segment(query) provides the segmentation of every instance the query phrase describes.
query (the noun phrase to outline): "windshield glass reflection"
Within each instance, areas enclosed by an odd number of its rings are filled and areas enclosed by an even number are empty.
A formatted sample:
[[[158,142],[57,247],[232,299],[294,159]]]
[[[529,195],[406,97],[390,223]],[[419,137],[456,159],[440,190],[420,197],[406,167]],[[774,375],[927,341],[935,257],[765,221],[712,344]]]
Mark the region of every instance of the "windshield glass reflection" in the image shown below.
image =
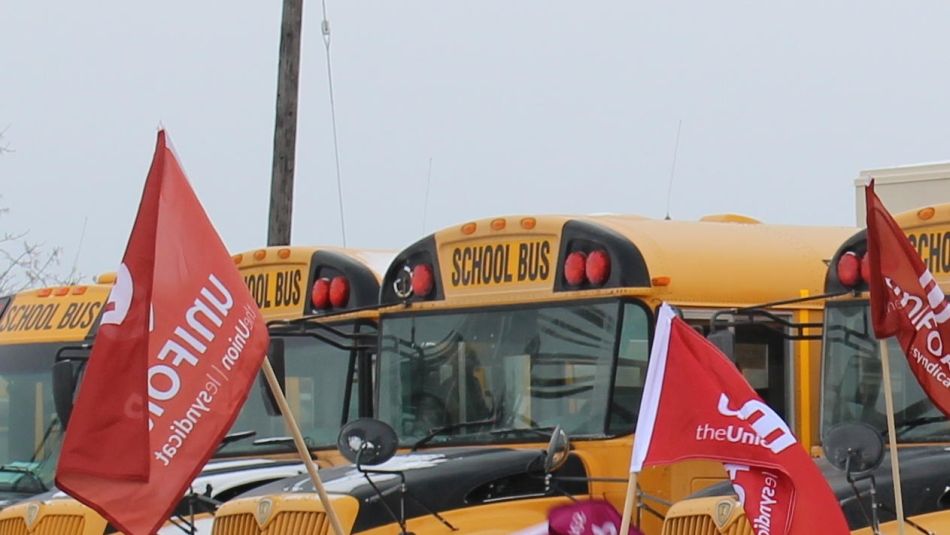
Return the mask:
[[[608,302],[551,305],[542,307],[477,310],[387,318],[382,325],[378,394],[378,417],[393,426],[404,444],[413,442],[440,428],[449,428],[430,439],[432,444],[524,439],[539,440],[537,430],[548,430],[559,424],[573,437],[604,436],[608,422],[608,401],[615,362],[614,355],[621,324],[621,302]],[[633,363],[645,365],[646,329],[645,311],[632,305],[629,314],[643,319],[622,322],[625,330],[629,324],[631,343],[622,344],[621,351],[632,351],[642,355],[624,360],[624,369],[633,369]],[[639,398],[613,415],[623,426],[636,415]],[[624,389],[636,389],[637,376],[624,382]]]
[[[285,389],[288,402],[308,445],[312,448],[330,447],[335,445],[339,430],[344,422],[357,416],[357,378],[354,365],[351,372],[351,351],[334,347],[312,336],[279,336],[284,345]],[[280,414],[268,412],[267,388],[260,379],[250,393],[247,400],[230,432],[256,431],[255,435],[223,446],[219,452],[226,455],[259,454],[292,451],[293,445],[290,441],[270,440],[289,436]],[[346,398],[349,384],[350,397]],[[343,413],[346,404],[348,415]]]
[[[51,368],[57,351],[62,344],[30,344],[0,345],[0,491],[33,494],[44,491],[51,486],[62,437],[62,429],[56,414],[53,401]]]
[[[867,300],[827,304],[825,318],[825,338],[823,356],[822,434],[836,425],[852,422],[867,423],[886,436],[886,417],[879,343],[874,336],[870,321],[870,310]],[[889,338],[888,343],[897,440],[904,443],[919,442],[941,442],[950,440],[950,423],[930,401],[911,372],[903,352],[895,338]]]

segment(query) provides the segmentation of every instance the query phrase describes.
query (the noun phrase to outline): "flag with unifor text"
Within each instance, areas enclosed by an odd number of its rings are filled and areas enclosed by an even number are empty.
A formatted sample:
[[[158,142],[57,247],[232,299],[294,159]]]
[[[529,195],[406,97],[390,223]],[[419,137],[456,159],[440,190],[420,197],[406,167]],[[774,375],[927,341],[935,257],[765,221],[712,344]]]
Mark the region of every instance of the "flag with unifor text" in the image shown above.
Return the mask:
[[[108,300],[68,426],[56,477],[56,486],[103,515],[115,527],[130,534],[154,533],[169,515],[234,422],[265,355],[269,339],[263,319],[226,250],[190,186],[166,138],[165,131],[160,131],[138,212],[116,280]]]
[[[837,500],[818,468],[781,418],[760,399],[732,362],[714,346],[678,317],[665,303],[660,309],[635,436],[631,472],[639,472],[645,467],[693,459],[717,460],[724,464],[754,533],[765,535],[813,534],[833,535],[848,534],[849,530]]]
[[[878,339],[896,336],[903,350],[910,368],[926,394],[943,413],[950,418],[950,345],[944,342],[950,342],[950,308],[941,289],[900,227],[888,212],[875,193],[872,181],[866,188],[868,283],[873,328]]]

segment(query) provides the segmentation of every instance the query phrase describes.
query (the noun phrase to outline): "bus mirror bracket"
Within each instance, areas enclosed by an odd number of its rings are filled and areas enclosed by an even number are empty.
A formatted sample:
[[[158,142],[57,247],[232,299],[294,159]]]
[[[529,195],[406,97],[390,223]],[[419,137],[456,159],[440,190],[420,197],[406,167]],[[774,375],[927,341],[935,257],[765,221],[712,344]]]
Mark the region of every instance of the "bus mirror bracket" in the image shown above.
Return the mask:
[[[52,369],[52,380],[54,404],[58,419],[60,420],[63,430],[68,423],[73,405],[73,401],[77,383],[78,367],[74,361],[70,360],[61,360],[54,363]]]
[[[728,327],[710,332],[706,338],[732,361],[736,362],[735,347],[735,333]]]
[[[270,339],[270,346],[268,352],[267,357],[276,376],[279,385],[282,392],[286,393],[285,340],[275,337]],[[260,376],[260,388],[264,401],[265,410],[269,416],[281,416],[280,409],[274,394],[270,389],[263,372]]]
[[[65,430],[69,420],[73,406],[76,392],[79,382],[79,378],[88,359],[92,345],[88,342],[71,346],[64,346],[57,350],[52,368],[52,385],[55,411],[61,424],[61,428]]]
[[[544,470],[546,474],[550,474],[563,466],[567,461],[571,447],[567,433],[558,424],[553,431],[545,452],[544,459]]]

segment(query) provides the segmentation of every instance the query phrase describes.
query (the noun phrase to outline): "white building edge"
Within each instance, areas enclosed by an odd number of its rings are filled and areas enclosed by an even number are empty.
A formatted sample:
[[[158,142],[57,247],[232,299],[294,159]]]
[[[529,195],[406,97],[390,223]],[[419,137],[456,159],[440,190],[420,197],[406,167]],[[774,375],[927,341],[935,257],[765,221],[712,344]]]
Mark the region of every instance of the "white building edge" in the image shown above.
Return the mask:
[[[856,222],[858,227],[866,227],[866,215],[864,187],[871,178],[875,178],[875,191],[890,212],[894,214],[917,208],[943,203],[950,203],[950,162],[938,162],[865,170],[861,171],[858,178],[854,182],[855,190]]]

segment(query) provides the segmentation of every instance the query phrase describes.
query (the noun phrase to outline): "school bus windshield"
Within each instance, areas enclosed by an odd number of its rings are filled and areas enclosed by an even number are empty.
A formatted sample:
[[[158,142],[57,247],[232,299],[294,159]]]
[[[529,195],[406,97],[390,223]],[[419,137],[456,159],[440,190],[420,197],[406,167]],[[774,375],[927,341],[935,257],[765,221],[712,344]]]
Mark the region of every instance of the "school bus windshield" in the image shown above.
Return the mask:
[[[8,493],[30,495],[45,491],[52,486],[56,464],[62,440],[62,427],[56,414],[52,392],[52,376],[49,363],[62,344],[38,343],[30,344],[0,345],[0,495]],[[336,348],[311,337],[276,337],[284,341],[287,396],[309,445],[314,448],[331,447],[336,441],[336,432],[343,421],[357,416],[356,388],[347,388],[354,377],[350,352]],[[263,387],[253,389],[230,432],[255,431],[256,435],[224,445],[219,451],[220,455],[256,455],[289,451],[292,445],[288,440],[254,442],[263,439],[281,439],[287,435],[282,418],[267,411]]]
[[[60,424],[57,418],[52,397],[50,361],[62,344],[44,343],[0,345],[0,492],[31,494],[44,491],[51,486],[62,432]]]
[[[602,301],[510,308],[482,309],[387,317],[382,321],[378,381],[378,417],[394,426],[403,443],[412,443],[439,427],[458,427],[432,438],[432,444],[471,443],[519,440],[544,440],[528,431],[561,425],[571,436],[592,438],[632,433],[640,401],[647,358],[648,320],[644,307],[636,302]],[[482,423],[458,426],[469,421]]]
[[[822,406],[822,434],[826,433],[835,426],[843,423],[858,422],[870,425],[886,436],[887,431],[879,343],[874,335],[870,320],[868,300],[850,300],[839,302],[829,302],[826,307],[825,318],[824,362]],[[904,443],[937,442],[950,441],[950,423],[929,400],[910,371],[903,352],[895,338],[889,338],[888,343],[894,404],[897,441]]]
[[[346,420],[356,417],[358,408],[354,357],[350,351],[337,348],[310,336],[271,336],[284,345],[285,386],[286,396],[307,443],[312,448],[330,447],[335,445],[339,428]],[[288,440],[269,441],[265,439],[280,439],[288,436],[282,417],[268,412],[265,403],[266,388],[259,384],[250,394],[238,418],[230,432],[256,431],[256,435],[224,446],[219,452],[226,455],[263,454],[278,451],[292,451],[293,444]]]

